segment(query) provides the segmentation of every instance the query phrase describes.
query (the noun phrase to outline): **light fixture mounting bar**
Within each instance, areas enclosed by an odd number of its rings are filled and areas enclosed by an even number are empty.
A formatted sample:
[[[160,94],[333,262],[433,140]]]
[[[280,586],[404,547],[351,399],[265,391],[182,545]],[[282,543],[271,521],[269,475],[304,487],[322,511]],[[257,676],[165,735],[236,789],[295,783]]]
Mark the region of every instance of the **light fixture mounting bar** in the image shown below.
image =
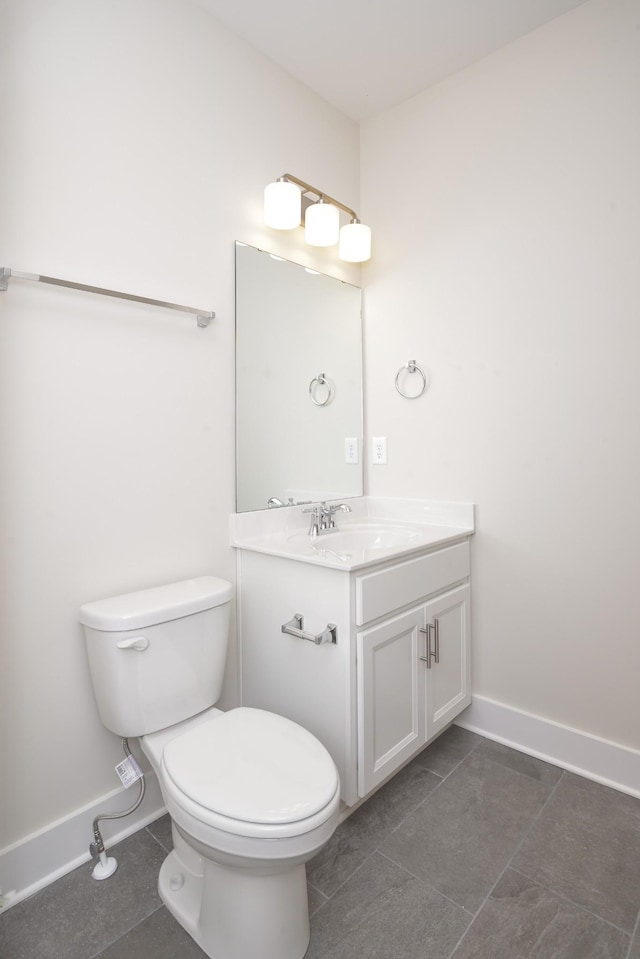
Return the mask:
[[[338,207],[348,214],[353,219],[358,219],[357,215],[355,211],[329,195],[325,192],[288,173],[284,173],[280,179],[284,179],[293,182],[303,189],[303,193],[311,192],[322,198],[326,201]]]

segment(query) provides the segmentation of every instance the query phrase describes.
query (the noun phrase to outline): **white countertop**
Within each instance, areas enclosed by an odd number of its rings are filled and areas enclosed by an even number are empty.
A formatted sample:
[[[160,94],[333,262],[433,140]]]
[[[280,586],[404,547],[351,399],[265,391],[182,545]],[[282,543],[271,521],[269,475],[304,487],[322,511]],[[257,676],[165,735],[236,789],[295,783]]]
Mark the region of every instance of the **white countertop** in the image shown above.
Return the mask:
[[[348,513],[338,512],[335,517],[336,529],[313,537],[308,536],[309,516],[302,513],[302,507],[288,507],[232,515],[230,522],[230,542],[234,547],[327,567],[349,571],[452,543],[473,534],[475,530],[475,509],[473,504],[379,497],[359,497],[345,500],[352,510]]]

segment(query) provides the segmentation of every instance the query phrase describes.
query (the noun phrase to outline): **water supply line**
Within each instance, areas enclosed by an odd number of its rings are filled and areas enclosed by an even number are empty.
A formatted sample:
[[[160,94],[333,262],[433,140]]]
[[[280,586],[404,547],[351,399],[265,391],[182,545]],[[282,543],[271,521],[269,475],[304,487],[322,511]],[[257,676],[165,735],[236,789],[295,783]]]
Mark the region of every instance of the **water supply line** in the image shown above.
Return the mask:
[[[117,870],[117,860],[113,857],[108,857],[106,853],[104,843],[98,823],[102,820],[123,818],[133,813],[140,805],[144,797],[146,785],[144,775],[140,774],[139,783],[139,793],[133,804],[123,811],[116,813],[107,813],[97,816],[93,821],[92,829],[94,838],[89,847],[90,855],[94,858],[99,858],[92,872],[93,879],[102,880],[110,877]],[[122,737],[122,747],[127,758],[132,755],[129,746],[128,739]]]

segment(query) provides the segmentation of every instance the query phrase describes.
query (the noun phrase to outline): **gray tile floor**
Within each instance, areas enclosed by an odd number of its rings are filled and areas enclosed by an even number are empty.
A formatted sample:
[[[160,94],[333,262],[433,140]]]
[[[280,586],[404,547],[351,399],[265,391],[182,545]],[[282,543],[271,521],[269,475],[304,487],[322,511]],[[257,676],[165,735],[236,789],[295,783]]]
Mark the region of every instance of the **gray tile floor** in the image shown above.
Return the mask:
[[[486,740],[454,725],[341,825],[328,845],[308,866],[312,936],[306,959],[640,959],[640,801]],[[166,816],[115,848],[120,867],[113,878],[100,884],[90,878],[90,866],[81,867],[0,917],[0,959],[202,959],[204,954],[169,915],[157,896],[155,876],[172,840]]]

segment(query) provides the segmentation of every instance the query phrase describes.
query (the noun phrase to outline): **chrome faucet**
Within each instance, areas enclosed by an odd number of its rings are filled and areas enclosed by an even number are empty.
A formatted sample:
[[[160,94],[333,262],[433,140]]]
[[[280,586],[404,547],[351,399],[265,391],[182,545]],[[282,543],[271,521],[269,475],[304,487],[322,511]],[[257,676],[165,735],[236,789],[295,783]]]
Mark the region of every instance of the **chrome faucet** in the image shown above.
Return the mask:
[[[321,513],[320,528],[322,530],[326,530],[335,529],[335,525],[334,514],[339,511],[347,512],[351,512],[351,507],[344,503],[331,506],[327,506],[326,503],[321,503],[320,508]]]
[[[337,511],[351,512],[351,508],[346,504],[327,505],[326,501],[301,512],[311,514],[311,519],[309,531],[309,536],[314,537],[322,533],[331,531],[336,529],[334,516]]]

